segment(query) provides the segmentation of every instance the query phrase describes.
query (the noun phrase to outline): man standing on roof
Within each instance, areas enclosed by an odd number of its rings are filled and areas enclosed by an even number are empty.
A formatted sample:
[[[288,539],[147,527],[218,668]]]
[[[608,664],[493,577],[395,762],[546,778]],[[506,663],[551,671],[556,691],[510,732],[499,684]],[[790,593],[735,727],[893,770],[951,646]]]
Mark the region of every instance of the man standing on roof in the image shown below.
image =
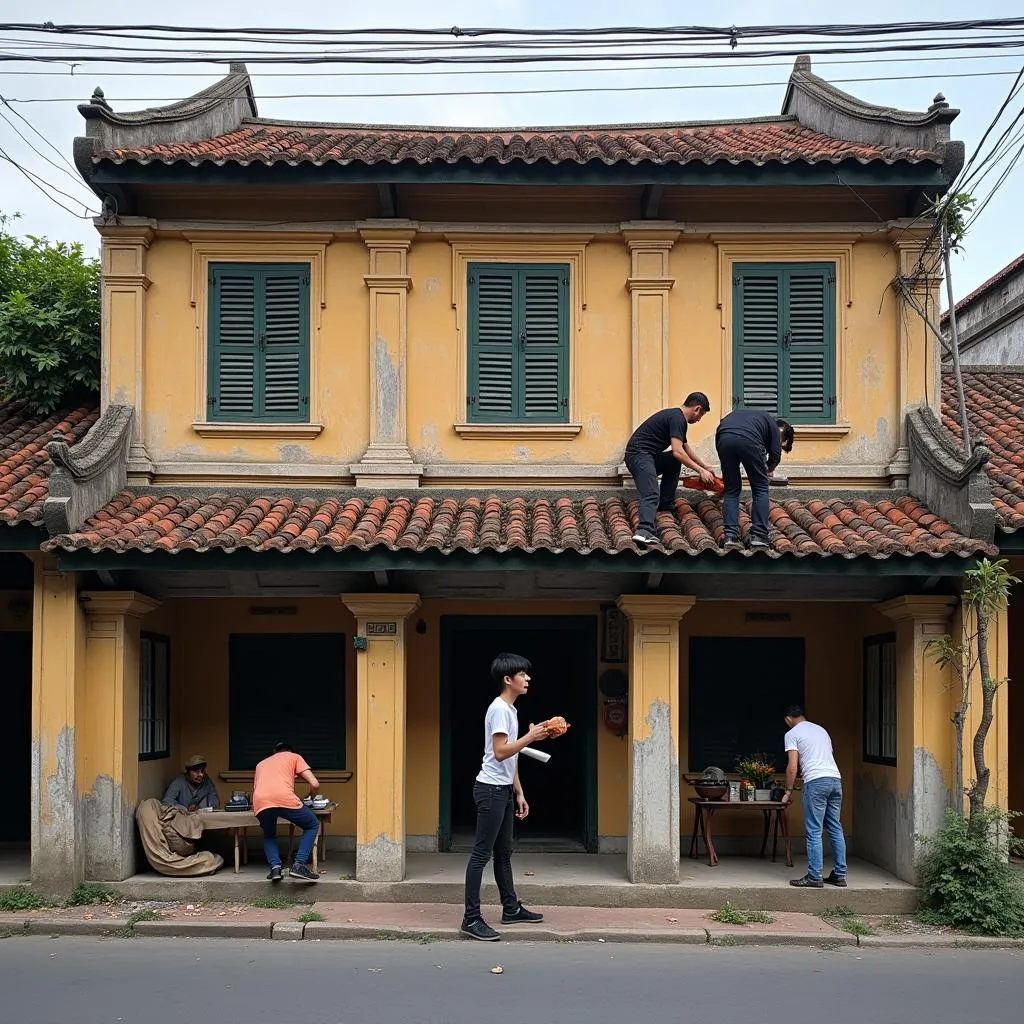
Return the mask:
[[[701,460],[687,443],[687,426],[697,422],[711,409],[708,397],[703,392],[692,392],[680,406],[667,408],[653,414],[636,428],[626,444],[624,461],[634,481],[639,497],[639,523],[632,540],[643,547],[658,542],[656,530],[656,512],[672,511],[682,465],[697,472],[704,483],[713,485],[714,479],[711,467]]]

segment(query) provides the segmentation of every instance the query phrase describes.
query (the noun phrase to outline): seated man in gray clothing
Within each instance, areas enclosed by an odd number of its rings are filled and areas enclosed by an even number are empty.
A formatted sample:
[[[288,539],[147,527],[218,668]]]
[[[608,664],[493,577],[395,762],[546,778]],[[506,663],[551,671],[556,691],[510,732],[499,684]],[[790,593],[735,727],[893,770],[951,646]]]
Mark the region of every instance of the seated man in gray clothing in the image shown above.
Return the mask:
[[[220,809],[220,802],[216,788],[206,773],[207,761],[201,754],[195,754],[186,761],[183,774],[175,778],[170,784],[161,802],[166,805],[176,806],[190,812],[205,808]]]

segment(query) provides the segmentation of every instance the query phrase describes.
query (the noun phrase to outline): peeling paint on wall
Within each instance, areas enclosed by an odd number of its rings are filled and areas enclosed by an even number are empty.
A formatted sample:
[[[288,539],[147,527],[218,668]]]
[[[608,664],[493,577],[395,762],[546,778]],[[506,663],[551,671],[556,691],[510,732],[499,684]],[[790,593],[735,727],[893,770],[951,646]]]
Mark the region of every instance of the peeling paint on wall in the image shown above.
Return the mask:
[[[310,455],[308,450],[305,446],[294,444],[286,444],[279,446],[278,451],[280,459],[283,463],[293,463],[298,464],[310,461]]]
[[[32,833],[32,881],[45,891],[60,892],[68,890],[80,879],[78,838],[80,829],[79,809],[76,797],[76,748],[74,728],[65,725],[58,734],[53,755],[48,751],[45,736],[32,743],[33,799],[38,802]]]
[[[358,844],[356,849],[357,879],[362,882],[377,882],[402,881],[405,871],[405,846],[382,833],[370,843]]]
[[[662,884],[679,881],[679,776],[678,759],[672,739],[672,718],[670,705],[660,700],[654,700],[649,706],[644,718],[646,736],[641,739],[634,738],[631,747],[632,767],[629,816],[629,847],[627,856],[630,879],[634,882]]]
[[[400,371],[392,360],[389,348],[385,339],[377,336],[374,347],[374,354],[378,392],[376,398],[376,438],[380,441],[398,441],[398,433],[400,389]]]
[[[107,775],[100,775],[91,790],[82,798],[81,807],[83,827],[85,874],[88,879],[99,881],[120,881],[134,874],[134,808],[125,805],[122,787]]]

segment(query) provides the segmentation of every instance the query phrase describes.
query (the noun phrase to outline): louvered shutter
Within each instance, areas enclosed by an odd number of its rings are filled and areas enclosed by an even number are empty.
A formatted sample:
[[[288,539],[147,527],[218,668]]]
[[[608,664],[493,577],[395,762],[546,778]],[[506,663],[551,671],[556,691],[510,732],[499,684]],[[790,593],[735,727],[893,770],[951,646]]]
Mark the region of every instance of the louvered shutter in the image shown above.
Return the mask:
[[[257,270],[245,267],[217,267],[212,269],[210,278],[209,381],[209,407],[213,419],[248,420],[257,415],[257,375],[256,368],[258,352],[257,309]]]
[[[470,369],[469,419],[484,422],[509,421],[515,418],[517,401],[516,344],[516,274],[512,270],[480,266],[469,268],[469,325]]]
[[[568,344],[568,268],[557,267],[521,270],[521,346],[522,367],[521,388],[522,404],[520,412],[523,419],[550,422],[567,419],[567,396],[565,367]]]
[[[817,266],[805,268],[794,267],[786,270],[788,334],[786,348],[786,415],[793,423],[820,423],[829,421],[834,415],[834,268]]]
[[[262,411],[263,417],[272,421],[291,421],[305,419],[308,408],[307,368],[308,364],[308,268],[287,267],[263,270],[264,325]]]
[[[835,270],[832,264],[806,264],[738,265],[734,272],[734,406],[764,410],[781,416],[796,424],[835,422]]]
[[[568,345],[568,266],[550,265],[471,264],[469,268],[469,390],[467,398],[467,419],[472,422],[560,422],[568,418],[567,383]]]
[[[213,264],[210,273],[209,378],[208,388],[211,419],[227,421],[301,422],[308,418],[309,340],[309,269],[307,265]]]
[[[734,316],[736,324],[734,334],[734,373],[737,385],[733,406],[775,412],[780,409],[782,313],[782,274],[769,268],[762,270],[744,270],[734,280]]]

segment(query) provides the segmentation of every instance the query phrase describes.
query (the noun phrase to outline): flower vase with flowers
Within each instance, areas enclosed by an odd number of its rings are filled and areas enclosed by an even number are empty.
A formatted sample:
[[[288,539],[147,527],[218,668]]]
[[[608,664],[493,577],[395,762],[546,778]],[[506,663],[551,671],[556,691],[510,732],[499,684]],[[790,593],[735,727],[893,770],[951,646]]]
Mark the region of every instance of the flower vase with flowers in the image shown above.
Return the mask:
[[[767,801],[771,796],[771,787],[775,779],[776,772],[774,763],[764,754],[751,754],[737,759],[737,770],[743,780],[749,780],[754,791],[752,799]]]

